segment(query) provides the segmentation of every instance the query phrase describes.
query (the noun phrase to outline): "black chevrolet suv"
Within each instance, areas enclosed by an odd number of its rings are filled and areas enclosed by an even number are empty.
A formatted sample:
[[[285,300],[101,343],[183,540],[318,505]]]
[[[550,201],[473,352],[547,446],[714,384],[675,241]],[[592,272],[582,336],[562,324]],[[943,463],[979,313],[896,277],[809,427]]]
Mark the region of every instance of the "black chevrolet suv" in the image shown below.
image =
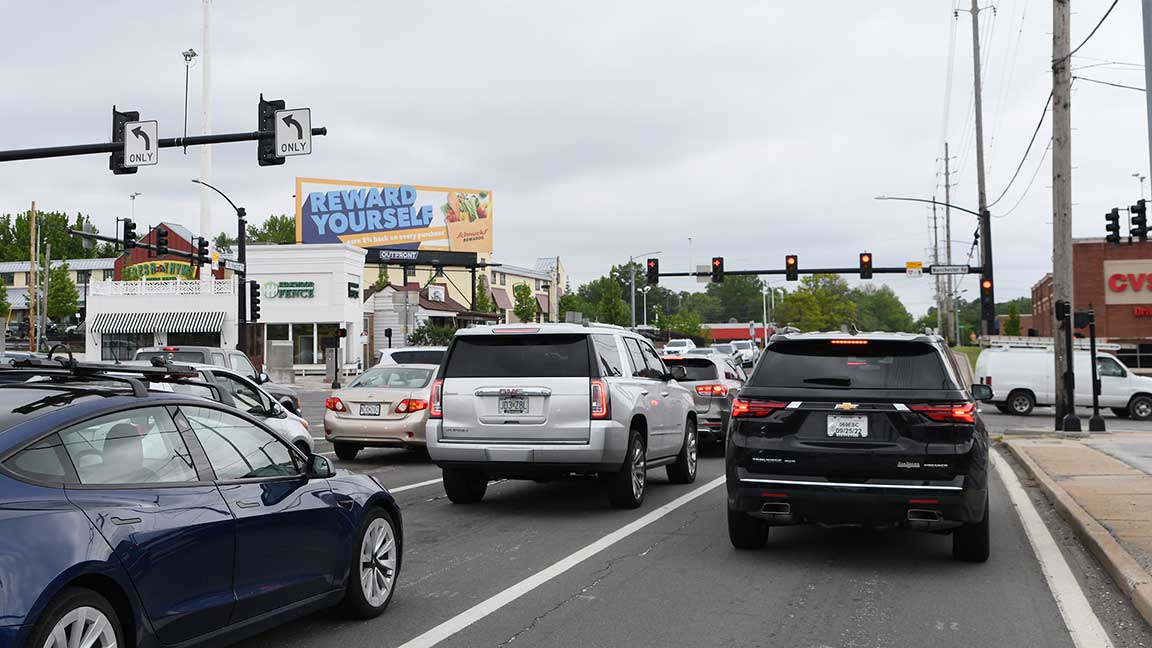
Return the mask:
[[[892,333],[818,333],[774,335],[753,373],[733,403],[726,453],[729,537],[735,548],[753,549],[765,546],[770,526],[811,523],[901,527],[952,534],[954,559],[983,563],[989,556],[988,495],[988,436],[974,402],[991,396],[985,384],[965,387],[960,370],[943,340],[935,336]]]

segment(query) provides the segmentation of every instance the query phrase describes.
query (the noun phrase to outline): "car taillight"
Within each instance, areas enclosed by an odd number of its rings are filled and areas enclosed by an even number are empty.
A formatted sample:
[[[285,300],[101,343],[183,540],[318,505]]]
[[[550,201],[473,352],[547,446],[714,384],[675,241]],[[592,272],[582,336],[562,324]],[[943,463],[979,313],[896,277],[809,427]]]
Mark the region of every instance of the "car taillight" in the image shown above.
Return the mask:
[[[428,408],[428,402],[420,399],[405,399],[396,405],[394,412],[399,414],[403,414],[420,411]]]
[[[429,418],[434,419],[443,419],[442,402],[443,379],[437,379],[433,384],[431,391],[431,401],[429,407]]]
[[[336,397],[328,397],[325,401],[325,409],[338,412],[346,412],[347,408],[340,398]]]
[[[606,384],[603,380],[593,378],[590,382],[590,415],[592,419],[607,419],[610,415],[610,410],[609,401]]]
[[[728,396],[728,389],[725,385],[719,384],[712,384],[710,385],[699,385],[695,387],[696,393],[703,396],[720,397]]]
[[[967,423],[974,423],[976,408],[975,403],[960,403],[958,404],[945,404],[911,405],[908,409],[923,415],[933,421],[940,422]]]
[[[731,416],[735,418],[760,418],[768,416],[774,412],[786,407],[787,403],[767,401],[736,398],[733,402]]]

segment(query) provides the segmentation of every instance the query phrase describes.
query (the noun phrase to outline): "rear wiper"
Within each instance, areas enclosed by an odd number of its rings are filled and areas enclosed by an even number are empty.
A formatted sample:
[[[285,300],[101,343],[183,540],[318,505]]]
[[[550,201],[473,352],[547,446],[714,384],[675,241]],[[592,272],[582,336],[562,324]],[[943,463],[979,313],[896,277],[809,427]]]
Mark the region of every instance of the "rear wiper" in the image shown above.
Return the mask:
[[[851,386],[851,379],[842,377],[820,377],[816,378],[803,379],[803,383],[819,384],[842,387],[847,387]]]

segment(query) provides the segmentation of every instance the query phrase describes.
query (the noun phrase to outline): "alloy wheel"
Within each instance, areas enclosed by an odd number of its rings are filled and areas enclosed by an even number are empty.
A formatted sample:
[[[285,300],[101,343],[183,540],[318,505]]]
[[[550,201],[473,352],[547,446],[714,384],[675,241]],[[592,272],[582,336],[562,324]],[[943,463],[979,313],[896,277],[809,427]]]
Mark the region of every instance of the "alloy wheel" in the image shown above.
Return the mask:
[[[1029,400],[1027,396],[1017,396],[1012,401],[1012,407],[1014,411],[1019,413],[1026,412],[1029,408]]]
[[[1142,419],[1152,416],[1152,401],[1144,398],[1140,398],[1133,403],[1131,409],[1131,414]]]
[[[360,581],[365,600],[373,607],[380,607],[387,601],[394,584],[396,572],[397,555],[394,531],[389,523],[382,517],[373,520],[364,533],[360,555],[361,576]]]
[[[646,477],[646,460],[643,445],[638,443],[634,446],[634,450],[632,464],[632,482],[633,496],[638,499],[642,494],[644,490]]]
[[[83,606],[71,610],[58,621],[43,645],[43,648],[70,648],[76,646],[82,646],[86,648],[117,648],[116,635],[112,623],[103,612],[93,607]]]
[[[697,469],[698,449],[698,432],[694,425],[689,431],[686,442],[688,445],[687,451],[688,465],[688,471],[690,476],[694,477]]]

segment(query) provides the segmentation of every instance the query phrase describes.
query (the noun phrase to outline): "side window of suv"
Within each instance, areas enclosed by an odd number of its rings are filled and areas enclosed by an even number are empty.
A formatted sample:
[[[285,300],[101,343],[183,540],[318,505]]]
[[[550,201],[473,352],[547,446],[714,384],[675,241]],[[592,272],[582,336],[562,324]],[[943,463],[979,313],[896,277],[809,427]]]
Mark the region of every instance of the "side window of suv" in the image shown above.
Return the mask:
[[[641,350],[637,340],[630,338],[624,338],[625,347],[628,352],[631,367],[632,367],[631,375],[634,377],[647,378],[647,367]]]
[[[231,364],[231,368],[241,375],[255,379],[256,377],[256,372],[254,367],[249,360],[244,354],[234,353],[229,356]]]
[[[593,335],[594,348],[602,377],[618,377],[623,376],[623,365],[615,336],[609,335]]]
[[[666,367],[652,346],[646,342],[638,342],[647,365],[646,377],[652,379],[661,380],[667,372]]]

